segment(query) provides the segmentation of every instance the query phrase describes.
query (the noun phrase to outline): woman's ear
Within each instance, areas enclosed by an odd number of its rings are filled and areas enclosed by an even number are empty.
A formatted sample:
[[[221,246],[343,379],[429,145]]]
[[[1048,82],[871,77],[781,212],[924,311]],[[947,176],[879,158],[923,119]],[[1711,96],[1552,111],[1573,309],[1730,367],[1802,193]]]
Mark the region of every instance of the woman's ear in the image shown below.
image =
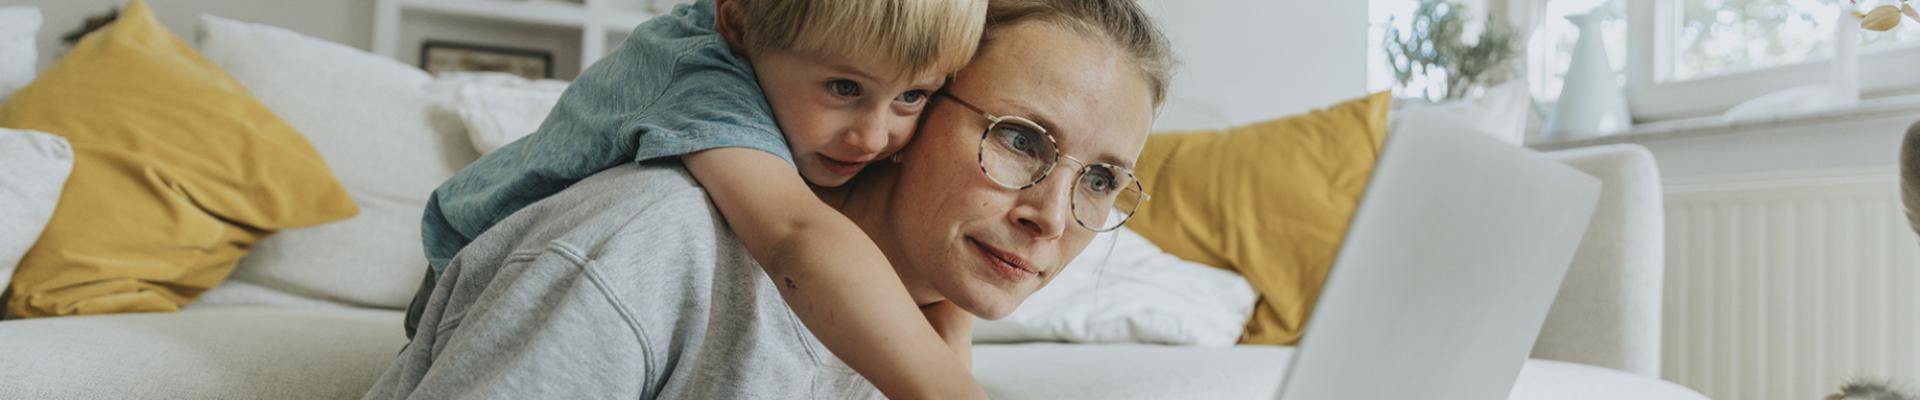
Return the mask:
[[[741,29],[745,12],[741,9],[742,5],[738,0],[715,0],[716,12],[716,30],[726,42],[730,50],[737,54],[745,54],[743,33]]]

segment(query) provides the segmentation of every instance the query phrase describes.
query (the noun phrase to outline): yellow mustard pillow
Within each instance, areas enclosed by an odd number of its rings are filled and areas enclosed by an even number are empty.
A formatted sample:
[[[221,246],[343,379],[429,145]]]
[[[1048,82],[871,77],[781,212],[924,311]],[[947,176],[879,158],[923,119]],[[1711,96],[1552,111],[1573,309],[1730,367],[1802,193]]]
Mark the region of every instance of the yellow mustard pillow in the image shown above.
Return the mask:
[[[1213,132],[1158,134],[1151,136],[1135,171],[1153,198],[1129,223],[1129,227],[1178,257],[1239,272],[1255,287],[1261,297],[1240,341],[1249,344],[1291,344],[1298,341],[1386,139],[1386,116],[1391,96],[1379,93],[1310,113]]]
[[[174,311],[223,280],[253,244],[276,230],[315,225],[347,218],[358,210],[308,141],[249,94],[247,89],[158,23],[143,0],[133,0],[111,26],[90,35],[31,84],[0,105],[0,126],[49,132],[67,138],[75,151],[75,166],[49,224],[15,271],[6,301],[7,318],[134,312]]]

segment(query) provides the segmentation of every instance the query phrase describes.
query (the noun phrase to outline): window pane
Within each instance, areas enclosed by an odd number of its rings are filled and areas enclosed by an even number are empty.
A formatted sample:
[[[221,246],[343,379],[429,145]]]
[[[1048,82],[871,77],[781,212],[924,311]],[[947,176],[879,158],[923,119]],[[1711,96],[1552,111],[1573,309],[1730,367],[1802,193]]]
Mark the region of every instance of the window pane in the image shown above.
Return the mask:
[[[1522,50],[1526,68],[1523,72],[1536,102],[1553,102],[1558,98],[1564,76],[1571,62],[1571,54],[1578,37],[1578,30],[1565,16],[1605,10],[1618,14],[1625,14],[1619,0],[1507,0],[1503,3],[1481,0],[1461,3],[1502,14],[1519,30],[1529,32]],[[1386,66],[1386,57],[1381,43],[1387,26],[1394,26],[1405,32],[1410,30],[1408,19],[1419,4],[1419,0],[1370,0],[1371,26],[1369,40],[1369,90],[1384,90],[1395,87],[1391,69]],[[1610,61],[1615,71],[1624,71],[1627,41],[1626,22],[1621,18],[1610,18],[1602,22],[1601,34],[1608,50]],[[1444,90],[1439,85],[1446,76],[1437,70],[1424,74],[1415,74],[1408,85],[1412,91],[1400,91],[1397,95],[1417,97],[1430,90]],[[1537,15],[1521,16],[1496,6],[1503,4],[1511,6],[1525,1]]]
[[[1681,0],[1675,33],[1674,60],[1668,80],[1683,80],[1825,58],[1833,53],[1833,24],[1845,0]],[[1860,41],[1863,51],[1904,42],[1920,41],[1920,29],[1913,28],[1911,20],[1905,20],[1906,26],[1891,32],[1862,31]],[[1863,11],[1884,1],[1861,0],[1858,8]]]

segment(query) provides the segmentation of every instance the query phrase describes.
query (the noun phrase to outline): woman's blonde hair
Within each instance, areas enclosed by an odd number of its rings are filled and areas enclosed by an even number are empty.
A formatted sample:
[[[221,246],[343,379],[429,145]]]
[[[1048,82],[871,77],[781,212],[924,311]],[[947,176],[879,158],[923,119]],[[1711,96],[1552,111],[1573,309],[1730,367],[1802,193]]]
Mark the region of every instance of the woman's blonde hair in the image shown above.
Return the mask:
[[[1167,95],[1173,70],[1178,66],[1167,39],[1144,10],[1133,0],[992,0],[987,15],[986,41],[993,41],[993,33],[1025,21],[1043,21],[1084,34],[1105,38],[1131,58],[1134,64],[1145,76],[1153,92],[1155,107],[1163,103]]]
[[[950,74],[965,66],[978,48],[984,26],[988,0],[733,0],[741,3],[742,43],[749,54],[769,50],[790,50],[832,57],[874,55],[893,64],[902,74],[931,72]]]

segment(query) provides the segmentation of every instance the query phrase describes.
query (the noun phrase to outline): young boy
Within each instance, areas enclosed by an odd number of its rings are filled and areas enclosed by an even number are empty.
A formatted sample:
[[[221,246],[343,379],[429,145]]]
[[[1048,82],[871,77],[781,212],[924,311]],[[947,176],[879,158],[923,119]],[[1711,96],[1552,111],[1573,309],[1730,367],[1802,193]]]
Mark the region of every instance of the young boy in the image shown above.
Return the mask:
[[[702,0],[640,25],[621,48],[580,74],[536,133],[487,154],[436,189],[424,216],[423,233],[431,271],[408,317],[409,336],[437,277],[459,250],[500,220],[593,174],[624,163],[678,158],[707,191],[742,243],[765,269],[797,316],[827,348],[891,398],[985,398],[964,364],[965,334],[941,335],[927,317],[951,312],[920,312],[875,244],[847,218],[815,197],[809,183],[827,188],[844,184],[868,163],[883,160],[906,144],[930,95],[973,56],[985,22],[986,0]]]

